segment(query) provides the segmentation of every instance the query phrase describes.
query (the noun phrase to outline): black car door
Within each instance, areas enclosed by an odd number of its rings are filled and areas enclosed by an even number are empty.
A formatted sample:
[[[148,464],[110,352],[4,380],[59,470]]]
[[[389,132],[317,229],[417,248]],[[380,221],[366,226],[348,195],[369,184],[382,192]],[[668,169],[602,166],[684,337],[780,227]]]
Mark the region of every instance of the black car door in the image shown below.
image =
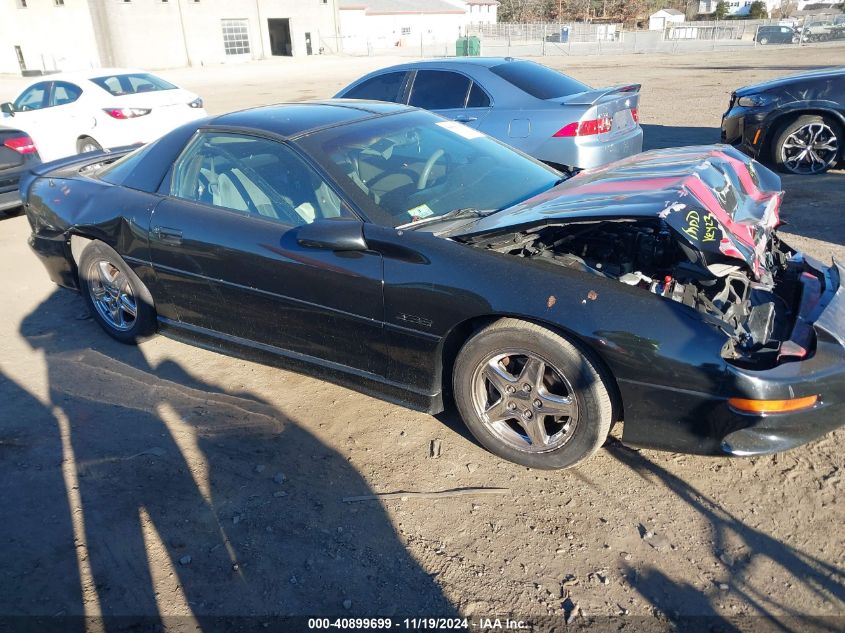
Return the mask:
[[[183,325],[212,331],[381,375],[384,371],[384,359],[378,353],[383,332],[382,262],[379,254],[368,251],[338,251],[299,243],[296,233],[313,222],[359,222],[336,194],[306,161],[285,143],[246,134],[205,131],[198,133],[175,163],[162,201],[152,214],[150,230],[151,259],[158,279],[160,300],[170,302]]]

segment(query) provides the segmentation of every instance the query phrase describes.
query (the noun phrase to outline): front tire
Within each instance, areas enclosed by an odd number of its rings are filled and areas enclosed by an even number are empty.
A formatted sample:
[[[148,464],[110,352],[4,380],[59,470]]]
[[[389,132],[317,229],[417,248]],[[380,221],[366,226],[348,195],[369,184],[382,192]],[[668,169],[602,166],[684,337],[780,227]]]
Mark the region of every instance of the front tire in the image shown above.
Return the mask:
[[[599,363],[589,354],[558,334],[536,324],[506,317],[479,331],[465,343],[456,360],[453,375],[454,398],[458,409],[469,430],[483,446],[495,454],[515,463],[538,469],[560,469],[574,466],[592,455],[606,440],[613,418],[613,409],[607,380]]]
[[[111,337],[125,344],[135,344],[151,336],[156,331],[156,316],[153,301],[148,290],[137,276],[111,247],[100,241],[92,241],[82,252],[79,262],[80,287],[84,299],[94,319]]]
[[[816,115],[802,115],[784,127],[776,138],[772,149],[774,162],[781,170],[789,173],[805,175],[824,173],[836,163],[840,155],[844,141],[842,129],[838,122],[828,117]]]

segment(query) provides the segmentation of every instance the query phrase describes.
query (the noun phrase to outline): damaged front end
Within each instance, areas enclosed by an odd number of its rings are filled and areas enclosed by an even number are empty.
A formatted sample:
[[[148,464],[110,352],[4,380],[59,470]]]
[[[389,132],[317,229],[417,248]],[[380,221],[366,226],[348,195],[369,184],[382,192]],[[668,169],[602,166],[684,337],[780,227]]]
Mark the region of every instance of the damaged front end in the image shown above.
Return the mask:
[[[496,229],[483,231],[483,220],[458,239],[478,247],[510,255],[541,260],[594,275],[598,275],[687,306],[726,335],[721,356],[733,364],[754,369],[768,369],[785,360],[806,357],[813,347],[813,329],[805,325],[813,297],[824,284],[823,274],[784,244],[775,233],[782,194],[778,176],[732,149],[718,146],[650,152],[573,178],[562,185],[499,215]],[[520,220],[511,231],[503,230],[507,217]]]

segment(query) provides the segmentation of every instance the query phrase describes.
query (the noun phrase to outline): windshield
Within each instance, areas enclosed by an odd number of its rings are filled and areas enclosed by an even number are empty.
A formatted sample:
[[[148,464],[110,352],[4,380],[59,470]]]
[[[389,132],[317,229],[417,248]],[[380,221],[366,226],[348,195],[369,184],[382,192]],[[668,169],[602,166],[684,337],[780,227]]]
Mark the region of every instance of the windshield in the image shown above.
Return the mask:
[[[351,197],[375,222],[394,227],[434,218],[461,209],[476,209],[480,211],[496,211],[513,205],[554,186],[560,177],[559,173],[462,124],[426,112],[415,111],[338,127],[308,136],[300,142],[335,178]]]
[[[130,73],[105,76],[91,79],[91,81],[114,96],[119,96],[147,92],[176,89],[176,86],[154,75],[147,73]]]

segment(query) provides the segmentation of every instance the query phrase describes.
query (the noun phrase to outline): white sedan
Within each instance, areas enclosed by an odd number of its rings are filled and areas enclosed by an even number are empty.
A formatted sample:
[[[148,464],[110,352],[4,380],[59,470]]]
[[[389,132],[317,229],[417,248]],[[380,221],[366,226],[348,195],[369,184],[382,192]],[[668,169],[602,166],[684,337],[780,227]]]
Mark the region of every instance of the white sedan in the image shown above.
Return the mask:
[[[183,123],[206,116],[202,99],[195,94],[180,88],[161,78],[143,70],[121,69],[92,69],[87,71],[63,73],[42,77],[27,86],[13,102],[2,103],[2,124],[23,130],[33,138],[42,160],[46,161],[95,150],[149,142]]]

